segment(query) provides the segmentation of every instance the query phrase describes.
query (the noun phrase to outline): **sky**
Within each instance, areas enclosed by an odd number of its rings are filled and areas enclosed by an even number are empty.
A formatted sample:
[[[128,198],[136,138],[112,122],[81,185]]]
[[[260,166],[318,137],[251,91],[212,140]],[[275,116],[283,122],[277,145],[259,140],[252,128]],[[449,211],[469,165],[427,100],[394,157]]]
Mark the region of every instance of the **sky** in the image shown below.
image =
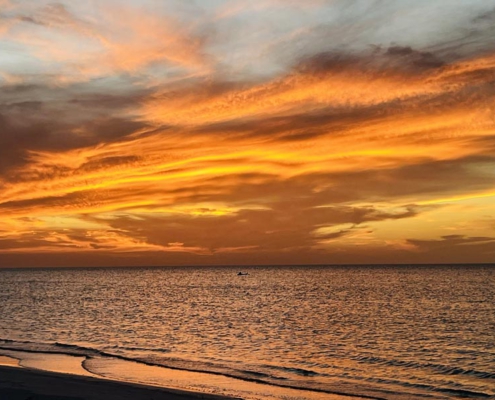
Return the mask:
[[[495,263],[495,3],[491,0],[97,0],[84,1],[0,0],[0,267],[301,264],[434,263]]]

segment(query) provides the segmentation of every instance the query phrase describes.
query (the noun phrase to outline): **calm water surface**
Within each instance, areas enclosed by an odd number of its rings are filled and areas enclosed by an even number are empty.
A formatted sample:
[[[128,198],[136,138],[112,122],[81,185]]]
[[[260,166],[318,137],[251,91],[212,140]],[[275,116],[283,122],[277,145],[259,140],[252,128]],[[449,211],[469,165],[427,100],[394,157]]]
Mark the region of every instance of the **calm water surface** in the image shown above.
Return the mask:
[[[266,393],[275,387],[309,388],[293,398],[324,398],[325,393],[345,393],[385,399],[426,398],[484,398],[495,395],[495,268],[491,266],[362,266],[358,267],[258,267],[244,268],[250,275],[237,277],[238,269],[229,267],[173,268],[0,270],[0,353],[12,349],[63,353],[85,357],[84,368],[92,373],[108,377],[126,376],[121,363],[139,362],[139,368],[157,368],[161,366],[216,374],[215,386],[223,386],[220,377],[237,377],[243,382],[267,382]],[[139,375],[142,382],[154,373],[149,370]],[[253,398],[264,398],[259,390]]]

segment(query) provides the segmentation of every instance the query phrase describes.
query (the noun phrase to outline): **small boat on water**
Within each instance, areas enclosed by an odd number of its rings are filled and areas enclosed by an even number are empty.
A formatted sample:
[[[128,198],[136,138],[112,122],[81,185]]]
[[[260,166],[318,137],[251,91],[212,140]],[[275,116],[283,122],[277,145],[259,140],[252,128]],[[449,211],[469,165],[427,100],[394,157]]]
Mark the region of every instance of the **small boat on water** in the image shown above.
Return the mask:
[[[238,272],[237,276],[245,276],[250,274],[246,272],[240,272],[242,271]]]

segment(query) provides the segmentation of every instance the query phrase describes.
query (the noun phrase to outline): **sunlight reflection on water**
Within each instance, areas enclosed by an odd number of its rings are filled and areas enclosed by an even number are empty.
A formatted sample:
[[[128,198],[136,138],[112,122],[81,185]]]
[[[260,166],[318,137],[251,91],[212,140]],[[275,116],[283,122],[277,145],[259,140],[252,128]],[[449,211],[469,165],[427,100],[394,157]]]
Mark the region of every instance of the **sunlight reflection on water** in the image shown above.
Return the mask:
[[[0,270],[2,283],[0,337],[46,343],[55,342],[83,346],[158,365],[220,373],[245,379],[258,379],[274,385],[284,385],[356,393],[393,393],[394,398],[412,393],[448,396],[447,390],[494,394],[495,380],[493,333],[495,322],[495,270],[489,267],[404,267],[260,267],[244,268],[250,275],[238,277],[236,268],[182,268],[23,270]]]

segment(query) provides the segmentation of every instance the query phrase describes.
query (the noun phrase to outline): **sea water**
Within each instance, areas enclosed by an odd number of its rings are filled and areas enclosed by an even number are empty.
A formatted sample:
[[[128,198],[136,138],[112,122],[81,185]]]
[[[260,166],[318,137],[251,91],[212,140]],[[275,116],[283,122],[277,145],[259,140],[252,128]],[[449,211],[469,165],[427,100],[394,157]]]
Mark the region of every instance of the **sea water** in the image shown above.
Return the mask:
[[[249,399],[316,399],[339,398],[338,394],[381,399],[430,399],[485,398],[495,395],[495,266],[445,265],[403,266],[330,266],[242,267],[248,275],[238,276],[239,267],[105,268],[81,269],[0,269],[0,354],[22,360],[20,365],[33,366],[40,357],[45,360],[44,369],[61,362],[63,357],[73,356],[87,373],[108,378],[232,395]]]

